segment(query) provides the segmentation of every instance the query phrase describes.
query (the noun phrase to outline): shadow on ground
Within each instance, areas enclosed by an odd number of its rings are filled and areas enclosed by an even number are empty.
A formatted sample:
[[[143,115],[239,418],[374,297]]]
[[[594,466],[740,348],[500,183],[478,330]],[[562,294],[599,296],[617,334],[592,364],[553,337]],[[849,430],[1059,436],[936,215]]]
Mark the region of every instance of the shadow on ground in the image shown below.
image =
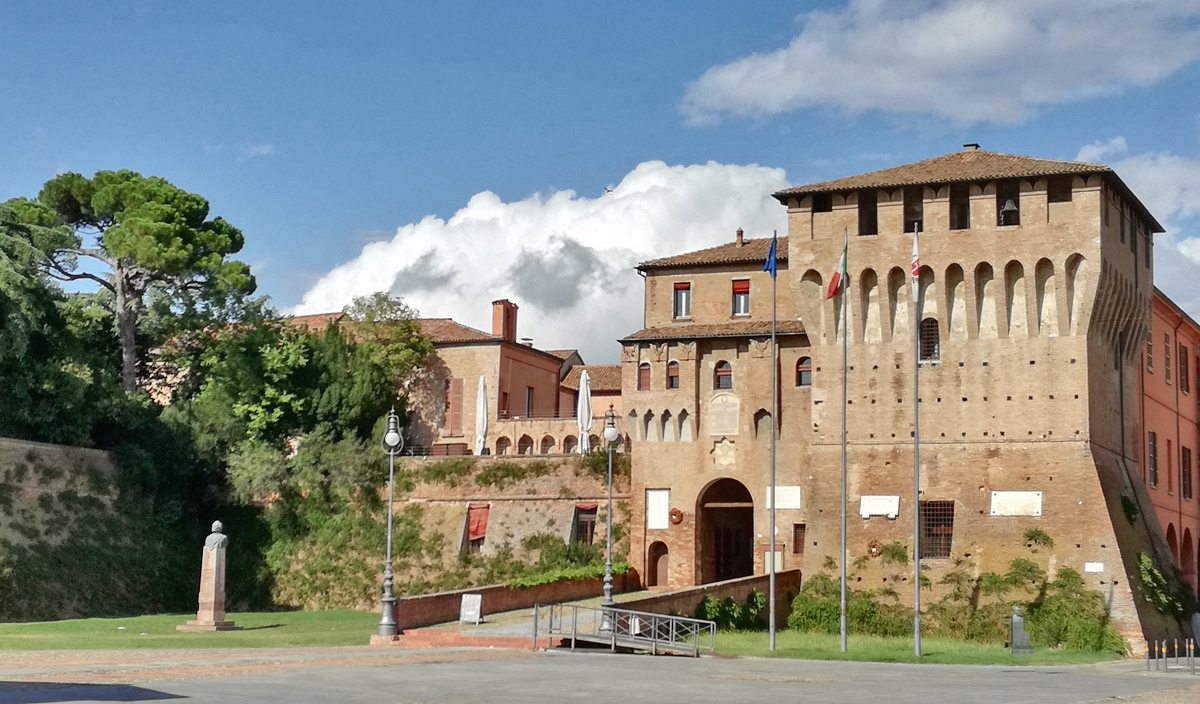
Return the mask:
[[[122,702],[150,701],[186,698],[181,696],[130,685],[115,684],[36,683],[0,681],[0,704],[34,704],[81,701]]]

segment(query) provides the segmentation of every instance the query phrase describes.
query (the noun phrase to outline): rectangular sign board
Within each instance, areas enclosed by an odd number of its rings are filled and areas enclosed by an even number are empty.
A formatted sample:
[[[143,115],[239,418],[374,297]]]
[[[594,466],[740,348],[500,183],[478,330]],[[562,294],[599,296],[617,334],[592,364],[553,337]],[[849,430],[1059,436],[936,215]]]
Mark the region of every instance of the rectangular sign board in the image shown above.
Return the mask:
[[[1042,491],[992,491],[991,496],[991,516],[1031,516],[1038,517],[1042,515]]]
[[[874,515],[883,515],[890,519],[898,517],[900,496],[866,495],[860,497],[860,507],[859,512],[863,519],[867,519]]]
[[[646,494],[646,528],[652,530],[666,530],[669,526],[669,489],[647,489]]]
[[[776,486],[777,503],[776,508],[782,510],[797,510],[801,508],[801,486]],[[770,487],[768,486],[765,492],[766,497],[766,501],[765,505],[768,510],[771,506]]]
[[[482,595],[478,593],[462,594],[460,608],[460,622],[478,624],[481,622],[482,613]]]

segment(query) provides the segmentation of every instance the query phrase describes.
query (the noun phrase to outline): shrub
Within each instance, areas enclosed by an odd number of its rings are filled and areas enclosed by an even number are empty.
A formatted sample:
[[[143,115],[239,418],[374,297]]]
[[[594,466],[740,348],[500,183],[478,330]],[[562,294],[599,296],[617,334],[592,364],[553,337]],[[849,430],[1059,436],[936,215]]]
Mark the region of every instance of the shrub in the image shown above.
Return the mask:
[[[752,591],[741,606],[731,597],[721,600],[708,594],[696,607],[695,617],[715,621],[719,630],[727,631],[754,631],[763,630],[766,626],[763,615],[767,602],[766,596],[757,591]]]

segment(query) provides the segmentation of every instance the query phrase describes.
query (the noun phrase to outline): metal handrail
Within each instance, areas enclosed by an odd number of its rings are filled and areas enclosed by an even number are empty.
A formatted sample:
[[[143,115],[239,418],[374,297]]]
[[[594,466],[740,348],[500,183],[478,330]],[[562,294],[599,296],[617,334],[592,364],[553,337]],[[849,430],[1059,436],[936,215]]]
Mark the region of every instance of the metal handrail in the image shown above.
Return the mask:
[[[655,655],[660,649],[675,651],[691,651],[692,656],[698,656],[702,648],[710,652],[715,650],[716,623],[709,620],[625,609],[581,606],[569,604],[552,604],[545,607],[549,611],[542,627],[543,605],[535,605],[534,634],[535,645],[540,634],[570,638],[572,650],[580,638],[594,643],[605,638],[614,652],[618,646],[649,648]],[[580,614],[591,616],[581,621]]]

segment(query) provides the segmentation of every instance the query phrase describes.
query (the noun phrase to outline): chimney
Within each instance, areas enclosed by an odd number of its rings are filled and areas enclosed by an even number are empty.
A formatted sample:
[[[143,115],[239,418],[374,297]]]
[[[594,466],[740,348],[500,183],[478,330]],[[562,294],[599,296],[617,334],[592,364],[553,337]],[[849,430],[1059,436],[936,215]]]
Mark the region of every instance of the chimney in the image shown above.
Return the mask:
[[[507,299],[493,300],[493,315],[492,334],[510,342],[516,342],[516,326],[518,306]]]
[[[744,234],[742,228],[739,227],[736,234],[735,246],[739,247],[743,246],[744,242],[743,236]]]
[[[977,151],[980,149],[980,145],[977,143],[968,143],[963,145],[963,151]]]

